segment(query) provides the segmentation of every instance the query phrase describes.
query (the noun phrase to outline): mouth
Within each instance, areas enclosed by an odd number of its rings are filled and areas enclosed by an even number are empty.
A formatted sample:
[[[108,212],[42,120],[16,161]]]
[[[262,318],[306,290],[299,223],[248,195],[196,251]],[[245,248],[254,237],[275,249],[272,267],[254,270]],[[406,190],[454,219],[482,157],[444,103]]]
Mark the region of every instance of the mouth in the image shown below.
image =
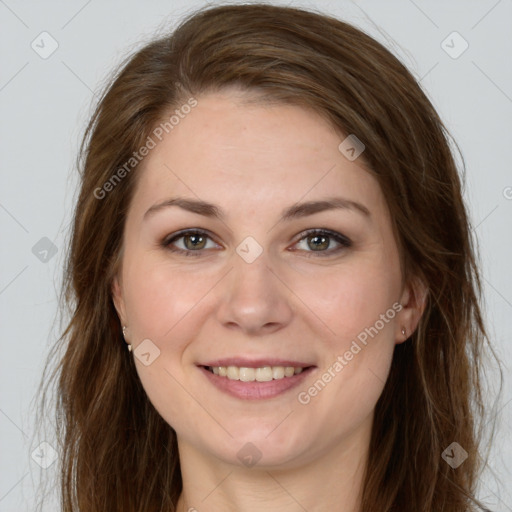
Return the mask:
[[[267,399],[275,397],[284,393],[299,385],[317,366],[293,361],[282,361],[272,360],[261,361],[232,360],[220,360],[203,365],[197,365],[208,381],[221,391],[239,399]]]
[[[279,380],[292,377],[299,374],[313,367],[289,366],[271,366],[249,367],[227,366],[203,366],[204,369],[215,375],[229,379],[245,382],[268,382],[274,380]]]

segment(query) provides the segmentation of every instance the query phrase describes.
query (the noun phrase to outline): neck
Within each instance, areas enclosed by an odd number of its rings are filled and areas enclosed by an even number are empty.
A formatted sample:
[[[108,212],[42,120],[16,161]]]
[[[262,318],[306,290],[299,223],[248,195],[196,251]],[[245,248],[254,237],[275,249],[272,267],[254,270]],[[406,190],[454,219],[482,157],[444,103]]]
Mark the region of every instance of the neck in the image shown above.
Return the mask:
[[[371,421],[367,421],[355,431],[321,454],[302,458],[303,462],[284,466],[254,467],[250,468],[228,463],[218,458],[200,451],[195,447],[178,437],[183,487],[176,512],[216,512],[220,510],[224,512],[259,512],[263,509],[269,512],[360,512],[361,494],[371,432]]]

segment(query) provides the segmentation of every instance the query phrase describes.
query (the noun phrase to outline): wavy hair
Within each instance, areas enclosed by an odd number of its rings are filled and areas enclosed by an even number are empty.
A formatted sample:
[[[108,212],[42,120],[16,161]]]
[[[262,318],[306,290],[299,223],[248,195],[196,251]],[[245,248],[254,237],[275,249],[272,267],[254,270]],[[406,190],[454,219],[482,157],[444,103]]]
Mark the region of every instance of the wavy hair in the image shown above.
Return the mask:
[[[404,279],[421,279],[429,286],[426,306],[417,329],[406,342],[396,346],[388,380],[376,405],[367,470],[364,477],[362,510],[366,512],[466,512],[484,508],[476,497],[478,479],[489,455],[481,453],[485,412],[482,363],[487,349],[494,356],[480,308],[482,295],[477,246],[462,195],[462,185],[446,128],[416,79],[388,49],[358,28],[327,15],[297,8],[255,4],[203,8],[191,14],[171,33],[153,40],[123,61],[106,86],[84,134],[77,163],[81,184],[75,207],[61,299],[70,318],[50,354],[42,382],[56,383],[55,426],[58,444],[61,512],[174,512],[182,487],[176,434],[152,406],[137,375],[133,358],[128,357],[111,294],[111,284],[120,260],[126,215],[137,183],[137,165],[120,180],[106,198],[98,199],[98,190],[142,147],[153,128],[190,97],[235,86],[257,95],[258,101],[289,104],[313,109],[342,133],[355,134],[365,145],[364,164],[378,181],[387,201],[400,250]],[[455,470],[441,458],[442,453],[454,440],[466,450],[469,458]],[[53,358],[58,359],[49,379],[46,370]]]

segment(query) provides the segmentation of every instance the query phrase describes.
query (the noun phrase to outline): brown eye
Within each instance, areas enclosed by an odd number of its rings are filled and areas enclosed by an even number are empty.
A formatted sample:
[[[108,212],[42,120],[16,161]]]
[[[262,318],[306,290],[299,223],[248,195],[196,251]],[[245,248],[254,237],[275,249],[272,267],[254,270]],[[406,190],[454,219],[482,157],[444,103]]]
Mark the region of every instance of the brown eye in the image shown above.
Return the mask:
[[[181,237],[185,242],[184,244],[186,248],[190,250],[199,249],[203,249],[205,245],[206,237],[200,234],[186,234]]]
[[[189,230],[187,231],[182,231],[171,236],[170,238],[168,237],[162,242],[162,246],[173,252],[182,253],[186,256],[192,255],[197,256],[201,255],[202,250],[206,248],[206,243],[211,237],[205,232],[201,230]],[[183,240],[183,248],[175,247],[179,240]]]
[[[306,240],[306,247],[311,250],[304,249],[304,252],[315,253],[319,256],[328,256],[337,253],[342,250],[351,246],[352,244],[351,240],[339,233],[328,230],[315,229],[317,230],[312,230],[302,233],[302,237],[299,242]],[[328,248],[333,240],[339,246],[331,249]],[[313,254],[307,254],[308,258]]]
[[[328,235],[308,235],[310,236],[306,237],[308,241],[312,242],[311,243],[310,247],[314,248],[314,250],[327,249],[330,244],[330,239]]]

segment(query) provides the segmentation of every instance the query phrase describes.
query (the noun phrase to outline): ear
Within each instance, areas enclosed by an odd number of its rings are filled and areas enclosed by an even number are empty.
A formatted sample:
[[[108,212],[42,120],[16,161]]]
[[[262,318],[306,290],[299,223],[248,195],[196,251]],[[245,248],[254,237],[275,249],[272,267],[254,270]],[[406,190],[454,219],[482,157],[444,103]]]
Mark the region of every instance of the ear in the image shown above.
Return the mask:
[[[113,279],[111,289],[112,297],[114,304],[116,310],[122,325],[126,325],[126,321],[125,308],[124,300],[122,294],[122,287],[119,279],[117,275]]]
[[[425,309],[428,295],[428,288],[423,281],[418,277],[413,277],[404,287],[400,301],[402,308],[396,316],[395,338],[397,344],[402,343],[408,339],[415,331],[421,318]],[[402,328],[405,328],[406,334],[402,335]]]

